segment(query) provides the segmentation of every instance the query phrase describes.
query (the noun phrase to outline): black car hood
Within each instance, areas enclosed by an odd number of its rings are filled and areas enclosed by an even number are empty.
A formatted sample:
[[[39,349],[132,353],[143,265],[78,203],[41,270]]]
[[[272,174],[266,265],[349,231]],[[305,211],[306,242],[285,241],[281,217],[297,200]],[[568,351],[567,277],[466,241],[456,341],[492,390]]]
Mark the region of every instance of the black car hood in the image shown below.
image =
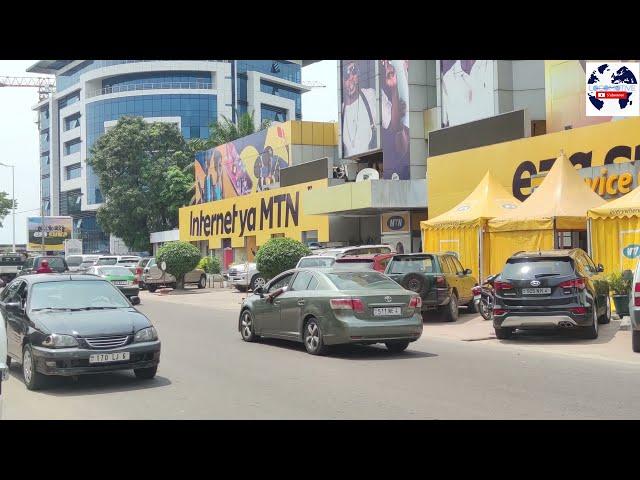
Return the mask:
[[[81,336],[83,337],[105,335],[128,334],[150,326],[150,321],[143,314],[132,308],[123,308],[119,309],[78,311],[50,311],[32,312],[28,315],[37,328],[45,333],[54,333]]]

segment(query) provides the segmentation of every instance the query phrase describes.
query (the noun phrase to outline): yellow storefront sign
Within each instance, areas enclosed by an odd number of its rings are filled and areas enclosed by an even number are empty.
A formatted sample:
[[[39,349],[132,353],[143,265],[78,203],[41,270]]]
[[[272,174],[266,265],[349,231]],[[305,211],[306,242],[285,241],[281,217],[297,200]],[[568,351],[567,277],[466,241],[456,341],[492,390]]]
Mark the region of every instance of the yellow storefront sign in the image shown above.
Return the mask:
[[[549,171],[561,149],[577,168],[603,166],[640,160],[640,116],[622,120],[502,143],[428,158],[427,183],[429,216],[433,218],[452,208],[463,200],[477,185],[488,169],[504,187],[516,198],[523,201],[531,194],[532,176]],[[599,194],[616,191],[622,193],[627,192],[633,179],[625,176],[592,181],[588,184]]]
[[[263,244],[275,234],[283,234],[287,237],[301,240],[303,231],[317,231],[318,241],[323,242],[329,241],[329,220],[327,216],[305,215],[302,193],[311,190],[327,188],[328,179],[315,181],[202,204],[181,208],[179,214],[179,225],[180,241],[195,241],[208,240],[210,249],[221,248],[223,239],[231,239],[232,247],[245,247],[245,237],[255,237],[258,246]]]

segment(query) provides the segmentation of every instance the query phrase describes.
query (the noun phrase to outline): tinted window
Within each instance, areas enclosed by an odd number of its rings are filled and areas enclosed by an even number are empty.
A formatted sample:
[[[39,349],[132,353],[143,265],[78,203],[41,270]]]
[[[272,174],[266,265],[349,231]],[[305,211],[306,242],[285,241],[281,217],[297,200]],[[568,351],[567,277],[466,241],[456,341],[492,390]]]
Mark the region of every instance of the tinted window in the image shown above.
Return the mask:
[[[308,284],[312,277],[312,273],[304,271],[299,273],[298,273],[291,287],[295,291],[299,291],[306,290]]]
[[[267,292],[271,293],[278,289],[288,285],[290,280],[291,280],[293,274],[289,274],[277,280],[269,286]]]
[[[31,310],[46,308],[70,308],[107,307],[125,308],[130,306],[120,292],[110,282],[99,280],[91,280],[87,281],[63,281],[36,283],[32,289],[30,306]]]
[[[450,257],[450,259],[453,263],[457,273],[462,273],[464,272],[464,269],[459,261],[456,257]]]
[[[398,289],[402,288],[398,284],[382,274],[375,272],[336,272],[332,273],[327,273],[327,276],[336,287],[341,290],[359,290],[382,289]]]
[[[18,288],[23,282],[17,281],[10,283],[6,288],[5,288],[0,296],[0,300],[1,299],[6,302],[9,302],[12,297],[16,292]]]
[[[306,267],[331,267],[336,260],[332,258],[324,258],[320,257],[318,258],[305,258],[300,260],[299,268]]]
[[[115,258],[100,258],[96,263],[96,265],[114,265],[117,263],[117,259]]]
[[[526,280],[539,278],[548,276],[571,275],[575,273],[569,257],[562,258],[520,259],[510,259],[504,267],[501,277],[508,280]]]
[[[20,255],[0,255],[0,265],[5,266],[16,266],[23,265],[24,263],[23,257]]]
[[[588,255],[584,254],[580,256],[583,258],[583,263],[589,272],[593,274],[599,273],[596,266],[592,260]]]
[[[444,256],[440,258],[441,266],[444,273],[455,273],[455,270],[454,265],[451,261],[448,256]]]
[[[82,256],[68,256],[70,257],[66,257],[67,265],[71,267],[72,266],[78,266],[82,264]]]
[[[414,272],[433,273],[433,258],[429,256],[427,257],[394,257],[389,268],[389,273],[394,274],[401,274]]]
[[[319,282],[318,282],[317,278],[313,277],[310,282],[308,286],[307,285],[307,290],[315,290],[317,287]]]

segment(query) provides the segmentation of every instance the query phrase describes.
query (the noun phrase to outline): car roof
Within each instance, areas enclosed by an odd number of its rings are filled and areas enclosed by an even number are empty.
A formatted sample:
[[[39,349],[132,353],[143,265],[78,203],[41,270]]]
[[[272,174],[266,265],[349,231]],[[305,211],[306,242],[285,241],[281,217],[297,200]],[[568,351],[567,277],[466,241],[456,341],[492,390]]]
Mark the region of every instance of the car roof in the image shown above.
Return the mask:
[[[576,249],[561,249],[551,250],[529,251],[521,251],[514,254],[509,258],[524,258],[547,257],[568,257],[572,256],[581,251],[581,249],[574,248]]]
[[[60,274],[54,273],[52,274],[30,274],[18,277],[17,278],[25,281],[31,284],[53,282],[70,281],[68,280],[77,281],[98,280],[103,281],[103,280],[93,275],[79,274]]]

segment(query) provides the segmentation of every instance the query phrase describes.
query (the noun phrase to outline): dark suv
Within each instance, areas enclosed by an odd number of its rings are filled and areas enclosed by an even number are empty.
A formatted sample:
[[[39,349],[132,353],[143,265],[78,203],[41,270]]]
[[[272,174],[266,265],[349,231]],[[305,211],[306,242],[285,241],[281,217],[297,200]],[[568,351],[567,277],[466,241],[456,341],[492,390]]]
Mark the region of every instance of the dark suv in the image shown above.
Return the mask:
[[[516,329],[572,328],[581,332],[586,338],[595,339],[598,335],[598,324],[609,323],[611,315],[608,284],[602,277],[601,272],[605,271],[601,264],[596,266],[589,256],[582,249],[572,249],[516,253],[507,260],[503,270],[495,282],[495,303],[493,311],[493,322],[497,339],[509,339]]]
[[[50,268],[56,273],[68,272],[69,268],[63,256],[35,256],[27,259],[24,264],[23,267],[18,275],[19,276],[35,273],[40,266],[43,260],[47,260]]]
[[[457,257],[451,254],[415,253],[413,254],[396,254],[391,257],[384,273],[405,288],[420,294],[422,301],[422,311],[437,310],[442,312],[445,321],[457,321],[459,313],[458,307],[466,304],[468,312],[474,312],[473,295],[473,287],[478,284],[470,269],[464,269]]]

